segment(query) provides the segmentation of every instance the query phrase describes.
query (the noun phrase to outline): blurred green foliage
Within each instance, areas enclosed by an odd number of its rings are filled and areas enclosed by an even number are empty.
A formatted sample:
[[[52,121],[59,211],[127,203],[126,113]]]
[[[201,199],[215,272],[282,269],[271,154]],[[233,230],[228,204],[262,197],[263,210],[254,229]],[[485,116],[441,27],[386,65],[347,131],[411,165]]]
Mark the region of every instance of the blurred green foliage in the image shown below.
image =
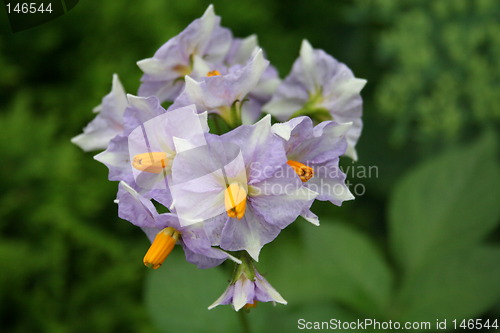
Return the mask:
[[[360,162],[341,161],[344,166],[378,166],[378,176],[369,178],[349,174],[350,182],[364,185],[366,193],[339,208],[318,202],[314,208],[323,221],[319,229],[299,220],[262,251],[261,270],[289,302],[287,306],[260,305],[249,314],[255,331],[295,330],[298,317],[313,320],[373,318],[400,320],[493,316],[499,316],[499,237],[497,137],[487,128],[497,131],[500,119],[498,98],[500,45],[498,32],[500,3],[494,0],[378,1],[222,1],[214,1],[216,13],[222,16],[222,23],[240,37],[256,33],[271,62],[286,76],[304,37],[348,65],[356,75],[370,81],[363,92],[365,129],[359,145]],[[205,310],[224,290],[229,274],[221,270],[201,271],[183,261],[179,248],[162,268],[147,275],[140,261],[149,243],[139,230],[118,218],[114,200],[118,184],[106,181],[108,170],[69,142],[93,116],[91,110],[110,89],[112,73],[118,73],[127,91],[135,94],[141,73],[134,62],[152,55],[157,48],[202,14],[209,1],[145,1],[135,4],[107,0],[97,3],[83,0],[72,11],[57,20],[21,33],[11,34],[4,11],[0,10],[0,155],[2,159],[0,166],[0,332],[148,332],[167,331],[214,331],[198,323],[215,323],[221,332],[235,332],[238,318],[228,309]]]
[[[500,15],[500,4],[494,0],[464,0],[442,1],[406,0],[402,1],[358,1],[364,8],[364,16],[390,27],[380,32],[379,46],[377,50],[378,60],[387,68],[382,81],[377,88],[375,100],[377,108],[381,114],[392,122],[393,127],[391,131],[393,143],[400,145],[408,141],[422,145],[424,152],[441,147],[446,147],[455,142],[468,139],[482,128],[500,122],[500,106],[498,95],[498,88],[500,81],[500,23],[498,19]]]

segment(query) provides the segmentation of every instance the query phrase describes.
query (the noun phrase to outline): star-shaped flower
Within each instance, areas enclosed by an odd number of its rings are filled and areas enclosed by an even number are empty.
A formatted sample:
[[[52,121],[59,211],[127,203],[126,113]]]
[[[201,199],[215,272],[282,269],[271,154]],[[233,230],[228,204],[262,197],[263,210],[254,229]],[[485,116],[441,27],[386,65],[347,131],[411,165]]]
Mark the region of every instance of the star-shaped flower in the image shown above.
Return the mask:
[[[339,167],[339,157],[345,153],[347,147],[346,136],[352,124],[340,124],[330,121],[326,121],[314,126],[311,119],[305,116],[294,118],[288,122],[273,124],[272,131],[284,139],[284,145],[290,169],[297,173],[306,187],[313,191],[318,193],[316,200],[329,201],[338,206],[344,201],[354,199],[345,183],[346,176]],[[307,208],[301,215],[313,224],[319,225],[318,217]]]
[[[362,101],[360,93],[367,80],[355,78],[352,72],[345,64],[341,63],[320,49],[313,49],[305,39],[301,45],[300,56],[295,62],[291,72],[278,88],[271,101],[264,106],[264,111],[269,113],[282,122],[297,116],[309,116],[318,121],[331,120],[338,123],[347,123],[352,122],[352,126],[346,134],[348,146],[345,154],[356,160],[357,156],[355,146],[361,133],[362,125]]]
[[[211,4],[201,18],[194,20],[186,29],[159,48],[153,57],[139,61],[138,65],[144,73],[139,91],[139,96],[156,96],[162,101],[169,100],[173,101],[177,97],[184,87],[184,75],[190,75],[197,77],[205,74],[210,70],[210,64],[221,63],[230,48],[232,37],[230,30],[220,27],[220,17],[215,15],[213,7]]]
[[[256,261],[263,245],[273,240],[281,230],[293,222],[302,211],[310,206],[317,194],[303,186],[298,176],[292,172],[281,172],[288,167],[282,140],[271,132],[270,116],[267,116],[254,125],[244,125],[219,137],[214,135],[207,136],[207,146],[193,149],[177,155],[172,167],[171,191],[177,213],[182,225],[206,221],[210,228],[207,232],[211,239],[212,245],[216,245],[227,251],[235,251],[246,250]]]

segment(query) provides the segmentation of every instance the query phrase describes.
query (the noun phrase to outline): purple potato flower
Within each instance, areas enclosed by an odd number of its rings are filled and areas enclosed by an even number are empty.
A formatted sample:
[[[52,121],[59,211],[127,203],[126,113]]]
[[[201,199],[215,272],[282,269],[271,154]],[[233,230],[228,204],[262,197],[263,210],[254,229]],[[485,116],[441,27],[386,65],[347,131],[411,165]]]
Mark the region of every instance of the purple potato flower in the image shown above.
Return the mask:
[[[227,69],[227,72],[223,70],[223,74],[218,73],[213,76],[205,76],[197,81],[189,76],[185,76],[186,84],[185,89],[169,108],[169,110],[181,107],[186,105],[195,104],[198,111],[218,114],[222,118],[230,125],[234,127],[238,126],[244,119],[246,123],[253,123],[259,116],[260,110],[252,107],[248,110],[247,105],[251,107],[253,102],[248,96],[251,91],[256,88],[258,83],[270,62],[264,58],[263,53],[261,49],[256,49],[250,60],[244,65],[234,65]]]
[[[194,20],[186,29],[159,48],[152,58],[142,60],[137,63],[144,73],[139,91],[139,96],[157,96],[161,102],[168,100],[173,101],[179,94],[184,86],[184,75],[190,75],[197,77],[206,74],[214,64],[221,63],[229,50],[232,39],[231,30],[220,27],[220,17],[215,15],[213,7],[211,4],[201,18]]]
[[[316,200],[329,201],[339,207],[343,201],[355,199],[345,184],[346,176],[339,167],[339,157],[345,153],[347,147],[346,136],[352,124],[340,124],[330,121],[326,121],[314,126],[311,118],[302,116],[294,118],[287,122],[272,125],[273,132],[284,139],[284,145],[289,167],[300,176],[304,186],[318,193]],[[313,224],[319,225],[318,217],[307,208],[301,215]]]
[[[156,200],[168,207],[173,204],[168,187],[168,180],[170,176],[172,163],[178,151],[206,144],[204,135],[208,132],[207,113],[198,114],[193,105],[169,111],[164,110],[155,96],[146,98],[128,95],[129,105],[125,114],[125,130],[123,134],[112,140],[107,150],[95,156],[95,159],[106,165],[109,169],[109,180],[124,181],[145,196]]]
[[[264,111],[274,116],[281,121],[285,121],[294,117],[307,115],[312,117],[316,120],[332,120],[338,123],[347,123],[352,122],[352,126],[346,134],[347,144],[346,156],[357,159],[355,147],[361,133],[362,125],[362,101],[360,93],[367,80],[355,78],[351,70],[344,64],[339,62],[322,50],[312,48],[308,41],[304,40],[301,47],[300,56],[295,62],[291,72],[278,88],[271,101],[264,106]]]
[[[258,302],[269,302],[287,304],[287,302],[270,284],[257,270],[253,263],[249,262],[246,260],[242,260],[242,263],[238,267],[233,280],[224,292],[213,304],[208,307],[209,310],[221,305],[226,305],[231,304],[236,312],[243,308],[248,308],[255,307]]]
[[[228,251],[246,250],[254,260],[258,261],[259,252],[263,246],[275,239],[281,230],[293,222],[304,209],[309,208],[317,194],[305,187],[295,173],[282,172],[286,165],[287,160],[282,140],[271,132],[270,115],[253,125],[243,125],[221,136],[207,135],[207,146],[193,149],[177,155],[172,167],[172,182],[170,188],[174,201],[174,205],[182,226],[204,221],[213,245]]]

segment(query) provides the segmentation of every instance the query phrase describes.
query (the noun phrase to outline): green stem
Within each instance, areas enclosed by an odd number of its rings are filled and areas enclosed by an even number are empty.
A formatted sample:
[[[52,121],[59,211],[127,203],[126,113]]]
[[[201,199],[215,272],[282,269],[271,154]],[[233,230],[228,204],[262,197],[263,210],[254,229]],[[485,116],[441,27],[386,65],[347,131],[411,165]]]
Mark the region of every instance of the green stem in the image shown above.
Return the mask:
[[[248,316],[248,311],[247,311],[244,309],[240,309],[238,312],[239,317],[242,328],[242,333],[251,333],[250,325],[248,319],[247,314]]]
[[[242,124],[241,113],[241,109],[243,101],[236,100],[231,106],[230,109],[231,121],[233,128],[235,128]]]

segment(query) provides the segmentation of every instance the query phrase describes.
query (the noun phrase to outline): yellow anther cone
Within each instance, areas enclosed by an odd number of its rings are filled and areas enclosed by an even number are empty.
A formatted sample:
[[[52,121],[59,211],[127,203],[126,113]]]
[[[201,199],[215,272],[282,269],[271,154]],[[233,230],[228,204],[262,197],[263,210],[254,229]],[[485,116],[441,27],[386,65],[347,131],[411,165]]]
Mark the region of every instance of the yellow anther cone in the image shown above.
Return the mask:
[[[302,163],[293,160],[289,160],[288,159],[287,164],[293,168],[293,169],[297,174],[300,178],[302,182],[306,182],[312,178],[314,174],[313,168],[310,167]]]
[[[212,71],[211,71],[207,73],[207,77],[218,76],[222,75],[221,74],[219,71],[215,70],[214,70]]]
[[[229,217],[233,218],[242,219],[245,213],[246,208],[246,204],[247,192],[241,186],[236,183],[232,183],[226,188],[224,195],[225,208]]]
[[[167,227],[159,232],[156,236],[154,240],[149,249],[144,257],[143,261],[146,266],[150,268],[156,269],[160,267],[164,261],[172,251],[176,243],[179,236],[179,232],[175,229],[171,227]]]
[[[167,155],[165,152],[151,152],[147,153],[144,153],[136,155],[134,157],[132,164],[135,169],[146,172],[158,174],[161,173],[168,164]]]

